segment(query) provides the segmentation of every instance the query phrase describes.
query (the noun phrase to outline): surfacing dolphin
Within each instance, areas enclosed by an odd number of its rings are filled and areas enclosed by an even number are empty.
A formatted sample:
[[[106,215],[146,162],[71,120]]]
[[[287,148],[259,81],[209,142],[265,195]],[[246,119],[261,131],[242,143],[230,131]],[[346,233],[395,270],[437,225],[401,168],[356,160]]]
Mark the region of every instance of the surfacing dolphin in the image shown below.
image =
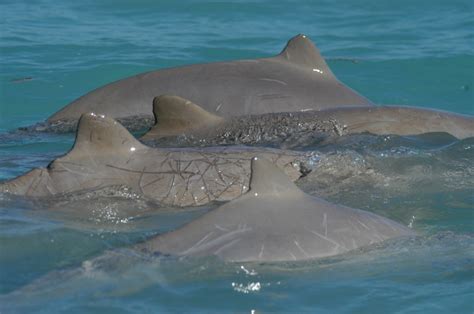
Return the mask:
[[[156,95],[167,94],[178,95],[204,105],[206,110],[224,117],[275,112],[330,108],[335,106],[372,105],[369,101],[338,81],[313,43],[305,35],[298,35],[288,41],[287,45],[279,55],[267,58],[191,65],[143,73],[114,82],[94,90],[75,100],[48,118],[42,128],[46,130],[72,131],[81,114],[91,112],[99,113],[117,119],[129,129],[144,127],[139,121],[145,121],[148,127],[153,124],[152,101]]]
[[[147,253],[158,253],[179,256],[208,256],[215,255],[224,260],[238,262],[263,261],[289,261],[321,258],[340,254],[392,238],[414,235],[414,231],[398,223],[372,213],[331,203],[304,193],[276,166],[264,158],[253,158],[252,163],[252,174],[249,192],[236,199],[205,214],[197,219],[174,231],[158,236],[138,245],[137,249]]]
[[[246,147],[197,149],[156,149],[145,146],[133,137],[126,129],[113,119],[93,114],[84,114],[80,120],[74,147],[65,155],[55,160],[45,168],[38,168],[0,185],[0,192],[33,197],[43,197],[102,189],[106,187],[129,187],[134,192],[168,205],[177,206],[201,205],[213,201],[223,201],[235,198],[248,190],[250,175],[250,160],[255,155],[271,159],[283,168],[292,179],[296,180],[302,175],[301,164],[305,158],[305,154],[294,152],[263,148],[244,148]]]
[[[163,95],[155,98],[153,102],[153,107],[156,123],[141,139],[147,143],[154,145],[159,143],[177,145],[194,145],[267,144],[282,144],[286,147],[298,143],[308,136],[322,139],[335,136],[367,132],[377,135],[417,135],[426,133],[441,132],[449,133],[459,139],[474,137],[474,117],[431,109],[401,106],[374,106],[334,108],[316,111],[271,113],[266,114],[224,118],[207,111],[202,107],[178,96]]]

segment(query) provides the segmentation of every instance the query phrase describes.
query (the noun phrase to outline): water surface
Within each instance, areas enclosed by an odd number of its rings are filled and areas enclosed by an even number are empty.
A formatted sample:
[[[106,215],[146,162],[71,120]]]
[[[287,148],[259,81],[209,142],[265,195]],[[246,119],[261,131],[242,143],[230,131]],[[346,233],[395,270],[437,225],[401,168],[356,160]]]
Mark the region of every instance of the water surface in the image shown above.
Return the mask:
[[[45,312],[91,313],[198,312],[287,312],[350,313],[357,312],[446,313],[473,313],[473,202],[474,144],[472,139],[461,141],[439,135],[432,137],[383,137],[363,136],[322,147],[301,147],[314,153],[314,172],[298,184],[306,191],[337,202],[378,213],[415,229],[421,235],[415,239],[396,241],[336,258],[292,264],[229,264],[210,259],[195,261],[153,260],[134,255],[127,247],[150,236],[172,229],[207,211],[211,207],[175,212],[139,198],[94,199],[89,201],[43,203],[0,195],[0,312]],[[144,71],[193,63],[270,56],[279,52],[290,37],[302,32],[314,40],[336,75],[345,83],[376,103],[423,106],[474,115],[473,1],[454,1],[258,1],[58,1],[46,0],[16,1],[5,0],[0,5],[0,179],[12,178],[34,167],[45,166],[55,157],[65,153],[73,144],[73,135],[25,134],[11,131],[43,120],[69,102],[97,86]],[[115,252],[117,263],[96,269],[91,261],[105,252]]]

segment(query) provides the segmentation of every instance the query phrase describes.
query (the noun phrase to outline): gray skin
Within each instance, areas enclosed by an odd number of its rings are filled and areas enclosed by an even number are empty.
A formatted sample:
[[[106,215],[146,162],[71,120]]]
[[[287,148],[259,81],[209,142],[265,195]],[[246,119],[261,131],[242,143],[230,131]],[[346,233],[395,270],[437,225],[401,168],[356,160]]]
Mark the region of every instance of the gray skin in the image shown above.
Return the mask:
[[[131,135],[126,129],[113,119],[93,114],[85,114],[80,120],[74,147],[66,155],[55,160],[46,168],[35,169],[25,174],[0,185],[0,192],[33,197],[42,197],[97,190],[112,186],[127,186],[134,192],[168,205],[177,206],[201,205],[213,201],[224,201],[236,198],[248,190],[250,174],[250,161],[253,156],[259,156],[271,159],[284,169],[294,181],[302,175],[300,165],[305,156],[301,153],[262,148],[244,148],[174,149],[153,149],[142,144]]]
[[[249,262],[253,261],[264,262],[302,260],[333,256],[393,238],[415,235],[414,231],[398,223],[372,213],[339,205],[332,204],[321,199],[304,193],[276,166],[267,160],[256,158],[252,160],[251,188],[248,193],[205,214],[199,218],[174,231],[158,236],[136,246],[141,252],[167,254],[177,256],[217,256],[225,261],[240,262]]]
[[[44,130],[51,131],[59,130],[66,131],[73,128],[75,123],[83,113],[93,112],[101,114],[129,123],[131,128],[141,126],[138,122],[144,120],[149,128],[153,123],[152,100],[156,95],[167,94],[180,95],[194,102],[205,104],[205,109],[223,117],[237,116],[241,115],[329,108],[337,106],[364,105],[372,105],[369,101],[338,81],[312,42],[302,34],[291,39],[279,55],[267,58],[192,65],[154,71],[140,74],[114,82],[94,90],[75,100],[47,119],[46,125],[41,126]]]
[[[374,106],[335,108],[318,111],[311,111],[287,113],[273,113],[247,116],[233,117],[225,119],[206,111],[200,106],[178,96],[162,95],[154,99],[153,104],[156,124],[140,139],[146,143],[154,146],[165,145],[204,146],[212,145],[251,144],[268,145],[275,144],[287,148],[315,138],[320,140],[350,134],[367,132],[377,135],[417,135],[425,133],[442,132],[448,133],[459,139],[474,137],[474,117],[435,110],[412,107],[394,106],[378,107]]]

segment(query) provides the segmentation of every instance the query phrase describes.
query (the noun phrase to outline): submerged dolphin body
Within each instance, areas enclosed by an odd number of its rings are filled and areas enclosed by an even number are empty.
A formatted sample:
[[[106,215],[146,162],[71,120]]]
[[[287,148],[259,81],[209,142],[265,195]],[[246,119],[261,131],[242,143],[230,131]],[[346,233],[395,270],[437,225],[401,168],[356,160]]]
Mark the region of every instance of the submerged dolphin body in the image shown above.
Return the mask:
[[[154,99],[153,104],[156,123],[141,139],[149,143],[171,141],[173,144],[179,142],[180,145],[261,144],[290,142],[295,143],[305,136],[309,135],[323,137],[327,137],[366,132],[378,135],[417,135],[425,133],[440,132],[448,133],[460,139],[474,136],[474,117],[453,113],[421,108],[400,106],[373,106],[334,108],[317,111],[279,113],[234,117],[224,119],[187,100],[177,96],[162,95]]]
[[[80,121],[74,146],[66,155],[55,160],[46,168],[35,169],[25,174],[0,185],[0,192],[33,197],[41,197],[95,190],[112,186],[127,186],[135,192],[167,205],[182,206],[201,205],[215,200],[222,201],[233,199],[248,190],[250,174],[250,160],[255,155],[271,159],[283,168],[292,179],[296,180],[301,176],[300,163],[306,154],[294,152],[262,148],[247,148],[243,147],[231,148],[187,149],[153,149],[142,144],[131,135],[126,129],[113,119],[93,114],[84,114]]]
[[[223,117],[286,111],[297,111],[309,109],[322,109],[336,106],[371,105],[369,101],[338,81],[312,42],[302,34],[291,39],[279,55],[267,58],[191,65],[154,71],[140,74],[114,82],[94,90],[72,102],[47,119],[47,123],[59,128],[64,124],[72,126],[83,113],[93,112],[103,114],[116,119],[126,120],[127,124],[148,118],[152,121],[152,100],[156,95],[167,94],[179,95],[198,103],[205,104],[205,109]]]
[[[404,236],[415,235],[412,230],[395,222],[372,213],[339,205],[332,204],[321,199],[305,194],[280,170],[272,163],[261,158],[253,158],[252,163],[252,174],[249,192],[234,200],[205,214],[199,218],[176,230],[156,237],[138,245],[137,248],[144,252],[159,253],[180,256],[206,256],[215,255],[224,260],[240,262],[257,261],[278,261],[301,260],[326,257],[340,254],[389,239]]]

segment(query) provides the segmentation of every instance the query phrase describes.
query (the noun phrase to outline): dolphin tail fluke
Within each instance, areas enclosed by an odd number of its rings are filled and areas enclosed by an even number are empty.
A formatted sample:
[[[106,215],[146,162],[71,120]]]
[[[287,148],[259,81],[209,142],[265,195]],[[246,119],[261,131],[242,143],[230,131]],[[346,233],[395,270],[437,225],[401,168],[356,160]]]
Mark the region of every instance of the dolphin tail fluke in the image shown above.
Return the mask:
[[[147,147],[142,144],[127,130],[119,123],[113,119],[105,116],[92,113],[88,113],[82,115],[79,121],[75,143],[72,149],[66,156],[69,157],[74,157],[87,155],[91,156],[101,154],[128,154]]]
[[[153,99],[153,110],[156,120],[156,124],[141,139],[156,139],[168,136],[176,136],[184,133],[189,130],[198,129],[215,125],[223,121],[224,119],[205,110],[198,105],[186,99],[177,96],[167,95],[161,95]]]
[[[332,72],[317,48],[311,40],[304,35],[300,34],[290,39],[285,47],[282,51],[277,57],[278,58],[283,59],[291,63],[308,69],[319,73],[325,75],[327,77],[336,78]]]
[[[275,164],[264,158],[258,157],[254,157],[251,162],[251,170],[250,189],[252,194],[261,195],[270,195],[273,197],[280,197],[283,195],[287,196],[291,194],[299,195],[304,194],[283,171],[278,168]]]

